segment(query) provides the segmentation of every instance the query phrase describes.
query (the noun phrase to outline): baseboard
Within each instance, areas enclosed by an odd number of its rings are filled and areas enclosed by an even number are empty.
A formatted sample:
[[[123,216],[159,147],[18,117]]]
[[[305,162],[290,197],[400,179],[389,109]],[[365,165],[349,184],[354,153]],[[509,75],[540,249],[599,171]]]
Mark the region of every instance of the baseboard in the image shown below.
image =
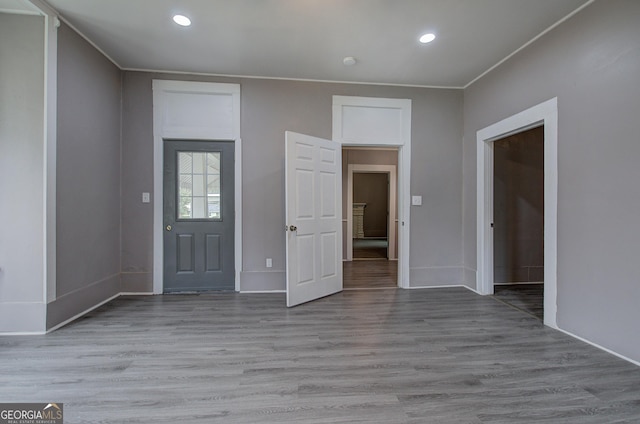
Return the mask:
[[[152,292],[122,292],[121,291],[120,296],[151,296],[156,295]]]
[[[463,269],[463,283],[468,286],[471,287],[476,287],[477,281],[477,272],[475,269],[464,266]]]
[[[410,268],[409,273],[410,287],[431,287],[454,286],[460,286],[464,279],[463,270],[462,266],[433,266],[431,267],[418,267]]]
[[[122,295],[119,293],[93,306],[62,322],[53,327],[47,329],[46,333],[52,332],[74,321],[92,311],[117,298]]]
[[[475,289],[466,285],[463,285],[461,286],[476,294],[480,296],[484,296],[480,293]]]
[[[84,315],[90,310],[95,309],[96,305],[101,305],[119,296],[121,292],[120,279],[120,274],[117,273],[85,286],[62,295],[47,304],[46,315],[46,329],[60,328],[61,324],[70,322],[80,316]]]
[[[32,335],[45,334],[46,304],[42,302],[2,302],[0,305],[0,335]]]
[[[144,293],[149,292],[153,292],[153,274],[150,272],[121,272],[121,292]]]
[[[240,273],[240,292],[265,292],[282,291],[286,289],[286,272],[283,270],[275,270],[273,271],[244,271]]]
[[[556,330],[557,330],[572,337],[588,344],[599,349],[631,363],[635,365],[640,367],[640,362],[627,357],[609,349],[602,346],[587,339],[583,338],[568,331],[560,328],[556,326]]]

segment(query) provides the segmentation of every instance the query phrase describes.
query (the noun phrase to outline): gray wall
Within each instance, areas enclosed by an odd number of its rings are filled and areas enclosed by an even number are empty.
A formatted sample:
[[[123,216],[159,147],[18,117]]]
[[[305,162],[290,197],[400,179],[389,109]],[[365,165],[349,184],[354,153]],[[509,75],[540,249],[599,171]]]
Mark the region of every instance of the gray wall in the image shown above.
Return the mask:
[[[243,147],[243,256],[242,290],[284,290],[285,284],[284,181],[284,131],[289,130],[324,138],[332,138],[332,95],[342,95],[412,99],[412,191],[434,200],[423,207],[412,209],[411,265],[416,284],[460,284],[462,280],[461,172],[462,94],[461,90],[429,89],[232,78],[211,78],[181,75],[167,75],[125,71],[123,95],[123,171],[122,250],[123,290],[136,292],[152,290],[152,206],[140,202],[141,192],[153,192],[153,167],[152,78],[240,83],[241,87],[241,132]],[[273,258],[273,268],[267,269],[264,262],[267,257]]]
[[[57,299],[48,305],[47,327],[51,327],[91,307],[120,292],[120,180],[121,78],[121,71],[71,29],[63,24],[58,31],[57,162]]]
[[[493,230],[494,246],[494,283],[542,282],[544,278],[544,127],[538,127],[498,140],[494,142],[494,200],[493,221],[495,225]]]
[[[0,13],[0,203],[0,327],[0,331],[44,331],[44,225],[44,177],[43,173],[44,149],[43,127],[44,103],[44,18]]]
[[[475,270],[476,258],[476,185],[476,131],[553,97],[558,97],[558,221],[557,322],[561,328],[640,362],[640,340],[637,336],[637,323],[640,319],[637,261],[640,230],[638,215],[640,208],[640,168],[637,163],[640,155],[640,2],[633,0],[608,0],[596,2],[534,43],[466,90],[464,110],[464,218],[465,264]]]

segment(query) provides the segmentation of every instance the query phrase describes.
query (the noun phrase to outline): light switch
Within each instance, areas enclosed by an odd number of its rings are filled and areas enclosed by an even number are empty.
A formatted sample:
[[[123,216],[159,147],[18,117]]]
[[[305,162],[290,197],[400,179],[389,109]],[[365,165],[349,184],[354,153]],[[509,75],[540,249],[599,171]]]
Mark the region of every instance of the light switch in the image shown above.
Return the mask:
[[[412,196],[412,205],[415,206],[421,206],[422,204],[422,196]]]
[[[149,203],[150,201],[150,193],[146,192],[143,192],[142,195],[142,202],[145,203]]]
[[[272,263],[272,258],[266,258],[266,266],[267,268],[271,268],[273,266]]]

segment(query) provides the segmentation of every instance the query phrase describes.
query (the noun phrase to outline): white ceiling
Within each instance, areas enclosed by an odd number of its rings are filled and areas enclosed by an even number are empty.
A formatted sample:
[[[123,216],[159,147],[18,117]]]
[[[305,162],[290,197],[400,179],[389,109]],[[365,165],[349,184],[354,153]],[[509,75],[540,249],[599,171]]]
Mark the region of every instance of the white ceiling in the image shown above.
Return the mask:
[[[62,17],[87,37],[122,68],[227,75],[445,87],[463,87],[560,20],[590,1],[586,0],[47,0]],[[194,24],[188,28],[179,27],[170,20],[174,12],[188,15]],[[430,44],[422,45],[416,40],[424,32],[434,32],[438,38]],[[346,55],[356,57],[357,64],[348,68],[341,62]]]

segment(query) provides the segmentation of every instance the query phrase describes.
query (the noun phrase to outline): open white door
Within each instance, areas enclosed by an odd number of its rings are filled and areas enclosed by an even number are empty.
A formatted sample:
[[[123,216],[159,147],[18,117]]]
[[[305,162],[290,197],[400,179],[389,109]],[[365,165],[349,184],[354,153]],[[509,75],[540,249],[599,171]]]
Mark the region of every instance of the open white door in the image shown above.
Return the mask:
[[[290,307],[342,291],[343,285],[342,256],[342,172],[341,145],[335,142],[291,132],[285,132],[286,149],[285,156],[286,214],[287,306]]]

